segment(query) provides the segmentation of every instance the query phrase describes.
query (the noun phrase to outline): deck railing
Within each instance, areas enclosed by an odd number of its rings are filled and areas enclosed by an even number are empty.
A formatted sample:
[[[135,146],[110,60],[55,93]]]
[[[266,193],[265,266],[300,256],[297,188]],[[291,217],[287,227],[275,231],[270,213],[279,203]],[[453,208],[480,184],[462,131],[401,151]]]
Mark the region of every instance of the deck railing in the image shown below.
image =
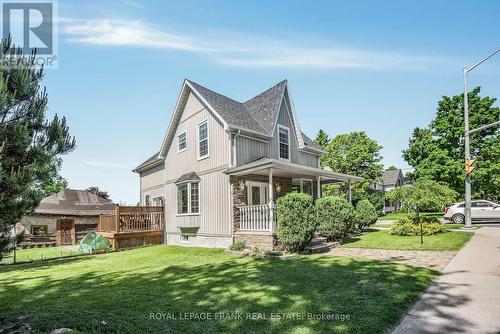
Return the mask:
[[[244,206],[239,207],[240,219],[240,230],[245,231],[273,231],[274,229],[273,223],[271,220],[271,207],[267,204],[260,205]],[[276,221],[275,217],[272,221]],[[274,209],[273,211],[273,218],[274,216]]]
[[[114,215],[101,215],[97,230],[99,232],[116,232],[120,233],[131,232],[154,231],[159,231],[163,230],[164,224],[164,206],[117,206]]]

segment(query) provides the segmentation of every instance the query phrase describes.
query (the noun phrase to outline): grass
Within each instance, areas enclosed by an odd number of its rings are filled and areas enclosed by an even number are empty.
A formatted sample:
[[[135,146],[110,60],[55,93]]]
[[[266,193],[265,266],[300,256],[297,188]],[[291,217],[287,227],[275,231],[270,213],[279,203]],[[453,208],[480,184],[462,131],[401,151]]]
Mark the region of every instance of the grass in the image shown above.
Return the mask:
[[[420,236],[401,236],[391,235],[388,230],[369,230],[359,236],[352,238],[344,243],[341,247],[354,248],[392,249],[401,250],[417,250],[440,251],[456,251],[460,249],[469,241],[472,236],[472,233],[464,232],[444,232],[439,234],[423,237],[424,241],[422,245],[420,242]]]
[[[409,214],[405,212],[393,212],[386,215],[382,216],[377,219],[380,221],[393,220],[395,221]],[[437,218],[443,218],[444,214],[443,212],[421,212],[420,214],[423,216],[433,216]]]
[[[67,248],[63,247],[43,247],[39,248],[21,249],[16,251],[16,262],[26,262],[42,260],[53,258],[78,255],[81,253],[77,250],[71,250]],[[8,256],[0,260],[0,264],[8,264],[13,263],[13,251]]]
[[[380,333],[396,323],[406,308],[418,299],[423,291],[437,277],[437,272],[427,269],[371,260],[327,256],[323,255],[301,256],[289,261],[231,257],[221,250],[177,247],[173,246],[156,246],[140,249],[94,256],[77,257],[23,265],[0,267],[0,315],[24,314],[29,317],[36,332],[51,332],[54,328],[67,327],[86,333],[155,333],[159,332],[170,333]],[[310,315],[318,316],[334,315],[335,320],[313,319]],[[203,313],[212,319],[185,319]],[[151,319],[152,313],[161,319]]]

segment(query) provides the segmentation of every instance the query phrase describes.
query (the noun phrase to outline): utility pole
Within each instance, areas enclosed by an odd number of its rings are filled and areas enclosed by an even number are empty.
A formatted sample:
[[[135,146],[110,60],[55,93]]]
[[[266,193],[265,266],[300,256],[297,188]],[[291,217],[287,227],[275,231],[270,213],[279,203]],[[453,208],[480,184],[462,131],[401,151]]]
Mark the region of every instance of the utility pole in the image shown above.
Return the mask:
[[[499,48],[488,56],[477,63],[473,65],[469,68],[464,68],[463,72],[464,78],[464,132],[465,158],[466,166],[468,166],[471,159],[470,152],[470,134],[500,124],[499,121],[489,124],[473,130],[469,131],[468,102],[467,79],[467,74],[481,64],[499,52],[500,52],[500,48]],[[471,217],[471,189],[470,172],[466,172],[465,185],[465,228],[472,228]]]

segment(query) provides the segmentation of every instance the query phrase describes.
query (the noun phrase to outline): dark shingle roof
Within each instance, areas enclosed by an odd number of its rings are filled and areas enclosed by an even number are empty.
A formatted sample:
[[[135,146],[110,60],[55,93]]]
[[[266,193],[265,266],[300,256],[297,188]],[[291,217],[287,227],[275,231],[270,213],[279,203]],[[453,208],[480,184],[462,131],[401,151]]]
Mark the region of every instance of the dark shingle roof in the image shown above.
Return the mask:
[[[201,180],[199,176],[194,172],[190,172],[183,175],[178,179],[177,180],[175,183],[179,183],[187,181],[197,181]]]
[[[153,163],[156,161],[163,160],[159,158],[158,159],[159,153],[160,152],[157,152],[142,163],[133,170],[136,171],[137,171],[144,167]]]
[[[282,97],[286,86],[286,80],[283,80],[274,86],[251,99],[243,103],[244,107],[248,110],[264,129],[267,134],[271,135],[274,129],[275,121],[278,116]]]
[[[401,172],[401,170],[400,169],[397,169],[393,170],[386,170],[383,175],[382,178],[382,184],[385,185],[394,185],[396,184],[398,179]]]
[[[95,216],[100,214],[113,213],[115,209],[115,204],[110,201],[85,190],[77,190],[67,189],[43,199],[33,213],[42,214],[54,214],[63,215],[86,216]]]
[[[309,146],[315,149],[322,150],[323,150],[321,146],[315,142],[302,132],[302,136],[304,140],[304,144],[307,146]]]
[[[217,112],[229,125],[232,125],[256,132],[267,134],[265,130],[243,104],[227,97],[212,91],[189,80],[188,81]]]

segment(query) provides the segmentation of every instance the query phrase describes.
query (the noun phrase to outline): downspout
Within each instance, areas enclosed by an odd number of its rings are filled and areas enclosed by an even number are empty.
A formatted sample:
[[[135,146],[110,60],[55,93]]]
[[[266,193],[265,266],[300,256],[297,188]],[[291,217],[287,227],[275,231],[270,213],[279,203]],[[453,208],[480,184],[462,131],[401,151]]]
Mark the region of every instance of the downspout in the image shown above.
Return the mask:
[[[236,156],[236,144],[235,142],[236,138],[240,136],[241,129],[238,129],[237,132],[238,133],[232,134],[231,147],[232,145],[232,152],[231,163],[232,167],[236,166],[237,161]]]

